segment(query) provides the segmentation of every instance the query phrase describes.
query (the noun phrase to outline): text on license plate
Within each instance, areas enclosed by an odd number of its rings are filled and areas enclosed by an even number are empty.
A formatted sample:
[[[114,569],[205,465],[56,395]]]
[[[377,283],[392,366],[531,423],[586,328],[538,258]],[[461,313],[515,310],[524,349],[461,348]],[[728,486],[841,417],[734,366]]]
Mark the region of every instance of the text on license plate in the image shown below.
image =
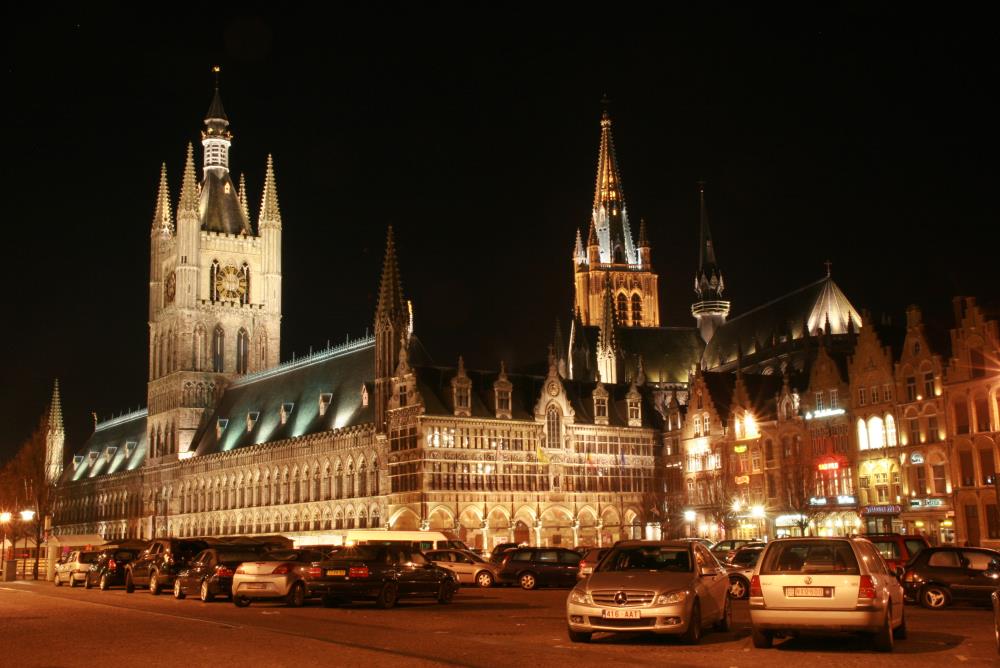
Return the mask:
[[[266,585],[264,584],[266,583],[248,583],[243,586],[248,589],[264,589]]]
[[[340,576],[345,576],[347,572],[343,569],[336,569],[332,570],[327,570],[326,575],[331,577]]]
[[[833,588],[829,587],[785,587],[785,593],[787,597],[832,597]]]
[[[639,619],[641,615],[639,610],[632,610],[606,609],[602,611],[602,618],[621,619]]]

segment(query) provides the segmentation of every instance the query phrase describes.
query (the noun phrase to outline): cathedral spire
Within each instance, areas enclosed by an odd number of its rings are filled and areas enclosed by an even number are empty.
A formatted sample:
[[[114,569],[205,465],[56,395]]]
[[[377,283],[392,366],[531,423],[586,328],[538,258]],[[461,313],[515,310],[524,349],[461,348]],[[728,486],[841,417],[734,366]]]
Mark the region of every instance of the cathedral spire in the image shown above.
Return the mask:
[[[577,228],[576,232],[573,255],[574,264],[581,264],[586,263],[587,259],[586,252],[583,246],[581,233],[579,228]]]
[[[166,238],[172,236],[174,232],[174,226],[169,198],[170,197],[167,179],[167,170],[166,163],[162,163],[161,168],[161,176],[159,184],[152,228],[153,235]]]
[[[63,468],[64,444],[65,437],[58,379],[55,379],[49,407],[49,412],[46,436],[46,457],[45,461],[46,481],[50,484],[55,484],[61,475]]]
[[[692,315],[696,318],[703,340],[707,343],[712,337],[716,329],[724,323],[730,309],[729,302],[723,300],[724,283],[722,275],[717,265],[715,251],[709,227],[707,208],[705,202],[705,182],[701,180],[698,184],[699,196],[699,222],[700,226],[699,267],[695,277],[694,287],[698,300],[692,306]]]
[[[387,411],[393,383],[392,377],[401,359],[405,359],[406,349],[409,343],[409,314],[403,294],[395,247],[393,228],[389,226],[387,233],[386,248],[375,318],[375,412],[376,432],[383,435],[387,429]]]
[[[178,217],[184,214],[194,213],[196,216],[199,211],[199,189],[195,169],[193,155],[193,145],[189,143],[187,149],[184,171],[183,172],[179,204],[178,207]]]
[[[391,224],[388,228],[385,254],[375,320],[405,318],[407,312],[403,295],[401,280],[396,254],[393,229]]]
[[[281,228],[281,217],[279,205],[274,171],[272,154],[268,154],[267,160],[264,186],[258,226],[260,228],[270,225]]]
[[[600,123],[601,133],[592,217],[600,244],[600,259],[602,263],[631,264],[638,263],[628,221],[627,210],[617,160],[611,128],[612,122],[609,110],[609,100],[605,96],[602,100],[603,109]]]
[[[228,152],[231,144],[232,134],[229,128],[229,121],[222,104],[219,88],[219,75],[221,68],[217,66],[212,68],[215,76],[215,83],[213,97],[208,110],[204,119],[205,128],[202,132],[202,141],[204,148],[204,162],[203,166],[206,171],[213,169],[228,171]]]

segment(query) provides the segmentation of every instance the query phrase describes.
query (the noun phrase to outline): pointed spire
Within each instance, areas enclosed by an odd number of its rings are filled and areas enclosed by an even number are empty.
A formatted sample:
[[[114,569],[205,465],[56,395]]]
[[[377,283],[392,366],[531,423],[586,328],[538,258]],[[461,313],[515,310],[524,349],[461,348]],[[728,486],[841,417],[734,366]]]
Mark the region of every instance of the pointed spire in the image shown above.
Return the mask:
[[[164,237],[172,236],[174,230],[174,226],[171,209],[169,189],[167,179],[167,169],[165,161],[161,166],[161,173],[152,228],[153,235]]]
[[[272,154],[268,154],[266,168],[265,179],[260,213],[258,227],[263,227],[269,225],[281,228],[281,217],[277,193],[276,183],[274,171]]]
[[[52,395],[50,403],[49,420],[48,427],[50,431],[63,431],[63,418],[59,388],[59,382],[57,377],[54,382]]]
[[[578,263],[585,262],[586,260],[586,253],[583,246],[580,228],[577,228],[576,232],[573,255],[574,261]]]
[[[596,226],[597,238],[600,243],[600,251],[601,262],[637,264],[637,260],[627,216],[627,209],[611,130],[612,122],[609,111],[610,102],[606,95],[602,100],[601,133],[592,217]]]
[[[639,233],[638,248],[649,248],[650,246],[647,233],[647,229],[645,219],[641,217],[640,222],[640,228]]]
[[[588,233],[588,241],[587,243],[588,247],[595,246],[599,246],[599,239],[593,218],[592,218],[590,222]]]
[[[182,180],[179,205],[178,206],[178,217],[184,214],[188,214],[192,213],[198,216],[200,194],[195,170],[193,154],[193,145],[189,143],[187,149],[185,164]]]
[[[225,121],[228,125],[228,120],[221,100],[219,78],[221,67],[215,65],[212,70],[214,75],[214,94],[208,110],[205,117],[205,121],[214,120],[218,120]]]
[[[695,289],[700,298],[707,300],[721,300],[724,288],[723,278],[717,263],[714,245],[711,234],[705,199],[705,181],[699,181],[699,219],[700,229],[699,262]]]
[[[240,173],[239,184],[238,199],[244,215],[249,222],[250,217],[249,214],[245,175]]]
[[[600,326],[600,337],[601,347],[605,350],[612,350],[617,353],[618,348],[617,335],[618,324],[617,312],[615,308],[614,299],[612,292],[610,275],[605,282],[605,291],[603,309],[603,317]]]
[[[388,228],[385,256],[379,292],[379,296],[376,313],[376,320],[384,318],[391,320],[402,319],[406,317],[406,311],[397,259],[396,254],[393,229],[391,224]]]

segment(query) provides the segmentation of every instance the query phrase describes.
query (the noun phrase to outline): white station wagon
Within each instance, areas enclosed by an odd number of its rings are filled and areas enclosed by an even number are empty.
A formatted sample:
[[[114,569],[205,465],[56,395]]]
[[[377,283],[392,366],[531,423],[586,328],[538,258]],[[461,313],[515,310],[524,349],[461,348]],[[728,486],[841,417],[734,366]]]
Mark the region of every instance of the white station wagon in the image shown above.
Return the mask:
[[[757,562],[750,584],[749,602],[754,646],[760,648],[770,648],[775,635],[802,632],[860,632],[870,634],[875,648],[882,651],[892,651],[895,639],[905,638],[906,630],[903,591],[896,574],[891,572],[871,542],[863,538],[808,537],[780,539],[771,542]]]

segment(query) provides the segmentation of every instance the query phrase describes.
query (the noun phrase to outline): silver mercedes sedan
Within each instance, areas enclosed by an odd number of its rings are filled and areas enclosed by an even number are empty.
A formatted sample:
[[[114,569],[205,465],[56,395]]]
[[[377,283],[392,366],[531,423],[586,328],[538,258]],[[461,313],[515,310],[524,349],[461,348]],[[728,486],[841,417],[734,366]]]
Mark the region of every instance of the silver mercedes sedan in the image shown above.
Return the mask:
[[[719,631],[728,631],[733,623],[728,574],[704,545],[690,541],[657,542],[651,541],[619,542],[601,562],[589,579],[580,583],[571,591],[567,601],[568,636],[572,642],[588,642],[594,632],[649,632],[679,636],[687,644],[699,643],[705,625],[712,624]]]

